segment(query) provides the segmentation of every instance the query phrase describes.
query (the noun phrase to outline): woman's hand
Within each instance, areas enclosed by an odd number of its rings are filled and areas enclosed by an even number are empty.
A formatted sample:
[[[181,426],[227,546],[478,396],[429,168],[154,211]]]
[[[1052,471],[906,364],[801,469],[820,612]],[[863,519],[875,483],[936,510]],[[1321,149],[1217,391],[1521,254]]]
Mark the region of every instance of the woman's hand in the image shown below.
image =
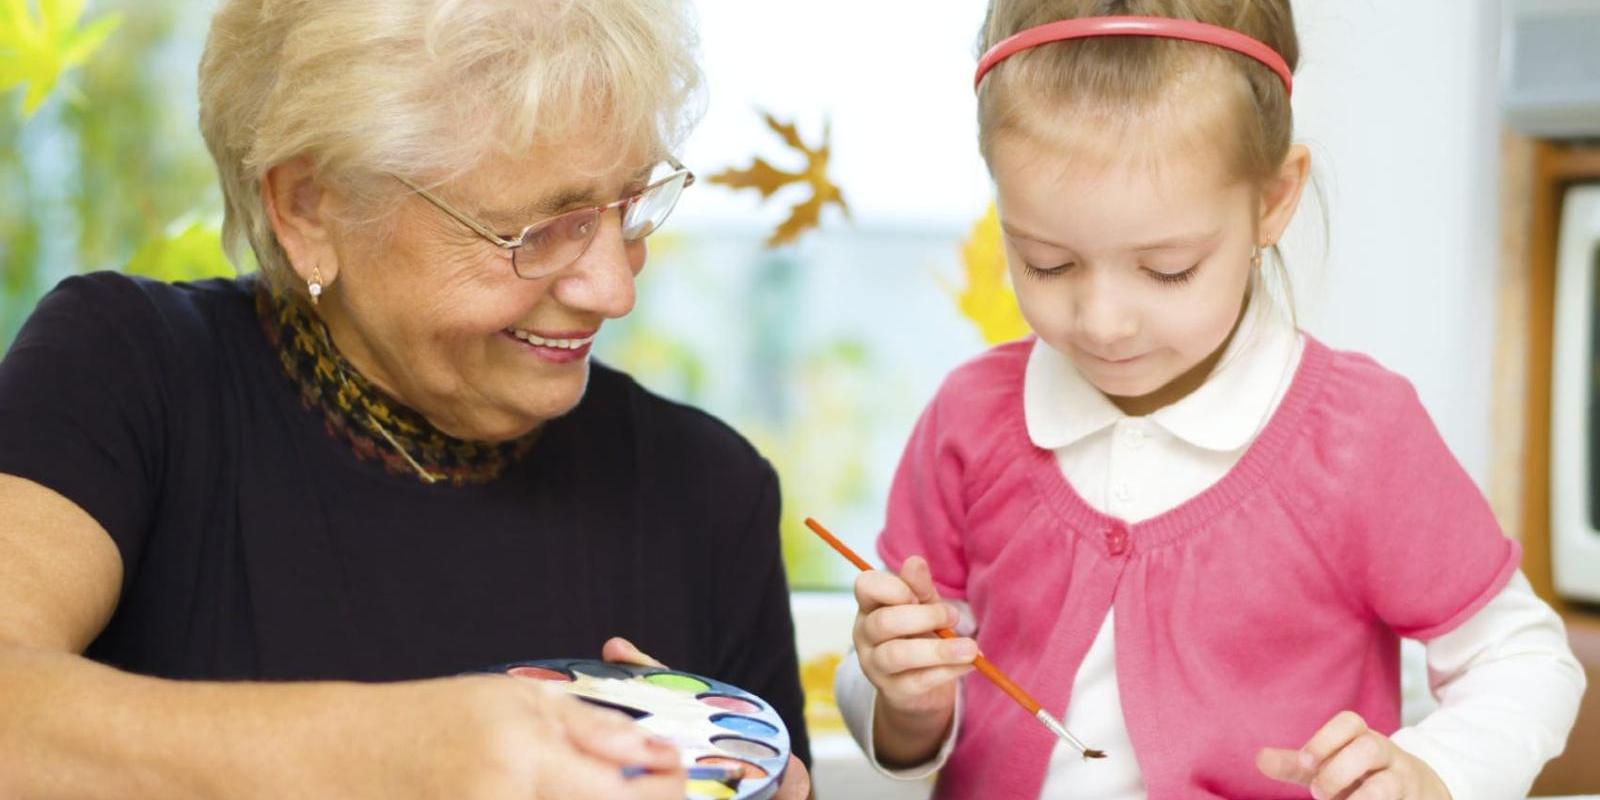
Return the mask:
[[[779,790],[773,800],[804,800],[810,796],[810,778],[802,762],[791,753]],[[629,641],[620,637],[613,637],[603,644],[602,659],[607,661],[647,666],[666,667],[657,660],[641,651]]]
[[[1427,764],[1394,744],[1390,738],[1368,728],[1362,717],[1351,711],[1343,711],[1331,719],[1299,750],[1264,748],[1257,756],[1258,769],[1272,779],[1308,786],[1316,800],[1450,800],[1451,795],[1441,780]]]
[[[388,780],[360,776],[347,762],[343,770],[354,785],[339,797],[471,798],[484,800],[589,797],[682,800],[684,777],[677,749],[655,739],[625,715],[591,706],[538,682],[499,676],[473,676],[393,685],[383,702],[391,713],[375,715],[388,729],[372,731],[374,771]],[[645,766],[654,774],[632,779],[622,778],[622,768],[631,765]]]
[[[931,758],[953,721],[958,679],[973,669],[973,662],[980,650],[971,638],[939,639],[934,632],[941,628],[954,628],[959,620],[958,611],[941,601],[924,558],[907,558],[898,576],[886,571],[870,571],[859,575],[854,586],[858,607],[853,633],[854,646],[864,674],[879,691],[874,718],[874,748],[881,762],[891,765],[915,765]]]

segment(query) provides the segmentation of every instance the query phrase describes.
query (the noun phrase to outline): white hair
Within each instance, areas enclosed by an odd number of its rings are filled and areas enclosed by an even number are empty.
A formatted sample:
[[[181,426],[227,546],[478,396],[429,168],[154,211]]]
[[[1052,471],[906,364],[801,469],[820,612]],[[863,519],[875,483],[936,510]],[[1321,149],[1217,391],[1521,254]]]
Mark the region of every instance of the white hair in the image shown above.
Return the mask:
[[[698,116],[699,73],[693,18],[682,0],[223,0],[213,19],[199,69],[200,126],[217,166],[226,203],[223,242],[235,264],[246,239],[269,282],[293,281],[292,269],[271,228],[261,198],[261,181],[270,167],[299,156],[309,156],[320,179],[339,185],[375,216],[406,190],[395,181],[375,179],[389,173],[435,183],[466,172],[493,155],[515,153],[580,132],[597,148],[613,148],[620,158],[642,146],[663,153],[676,146]]]

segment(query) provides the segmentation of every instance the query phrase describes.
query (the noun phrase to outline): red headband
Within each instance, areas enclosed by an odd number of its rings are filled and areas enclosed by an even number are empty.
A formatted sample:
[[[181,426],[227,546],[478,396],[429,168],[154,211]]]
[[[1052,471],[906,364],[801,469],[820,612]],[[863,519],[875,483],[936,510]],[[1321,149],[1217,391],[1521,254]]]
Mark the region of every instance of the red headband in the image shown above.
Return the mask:
[[[999,42],[983,55],[978,64],[974,84],[975,91],[986,73],[1003,60],[1021,51],[1047,43],[1076,39],[1115,36],[1137,36],[1176,39],[1209,44],[1251,57],[1271,69],[1281,78],[1287,93],[1292,94],[1292,72],[1282,56],[1266,44],[1235,30],[1199,22],[1162,17],[1111,16],[1060,20],[1024,30]]]

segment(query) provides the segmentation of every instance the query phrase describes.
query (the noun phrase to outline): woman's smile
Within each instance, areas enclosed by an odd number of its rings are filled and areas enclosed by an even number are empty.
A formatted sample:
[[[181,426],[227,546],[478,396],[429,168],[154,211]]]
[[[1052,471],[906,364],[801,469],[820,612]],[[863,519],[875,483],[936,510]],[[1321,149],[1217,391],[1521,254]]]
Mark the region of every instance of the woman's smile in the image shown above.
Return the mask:
[[[583,331],[537,331],[512,327],[501,332],[528,352],[549,363],[563,364],[581,361],[587,358],[598,329]]]

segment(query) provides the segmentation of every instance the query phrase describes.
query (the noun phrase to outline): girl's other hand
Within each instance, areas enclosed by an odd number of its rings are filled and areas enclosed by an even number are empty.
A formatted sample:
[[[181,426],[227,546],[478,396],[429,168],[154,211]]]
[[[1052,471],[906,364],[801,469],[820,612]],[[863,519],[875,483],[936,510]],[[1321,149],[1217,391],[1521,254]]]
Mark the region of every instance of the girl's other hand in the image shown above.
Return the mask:
[[[1317,800],[1451,800],[1450,791],[1426,763],[1397,746],[1388,737],[1368,728],[1362,717],[1351,711],[1343,711],[1331,719],[1299,750],[1265,748],[1258,753],[1257,766],[1262,773],[1276,780],[1307,786]]]

